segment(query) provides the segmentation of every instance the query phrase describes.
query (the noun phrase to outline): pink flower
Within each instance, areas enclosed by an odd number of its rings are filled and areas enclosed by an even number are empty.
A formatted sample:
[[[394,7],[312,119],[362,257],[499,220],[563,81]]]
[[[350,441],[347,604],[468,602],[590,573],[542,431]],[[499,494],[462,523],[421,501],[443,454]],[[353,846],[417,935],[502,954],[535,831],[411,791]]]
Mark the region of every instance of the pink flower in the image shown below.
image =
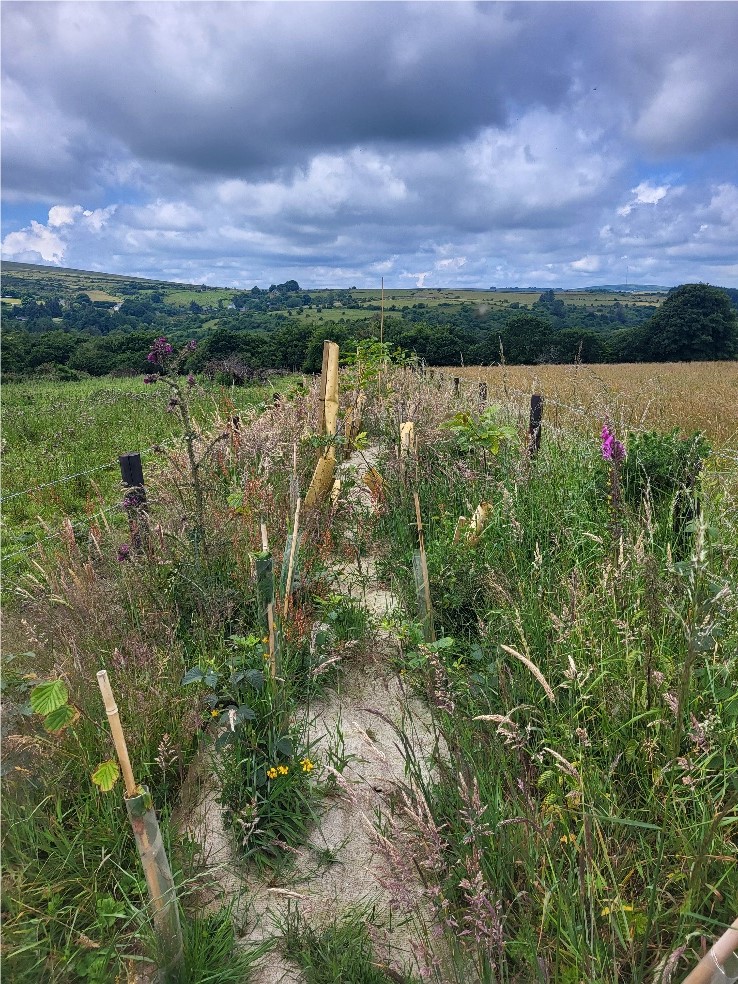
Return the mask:
[[[616,439],[615,434],[604,423],[601,433],[601,451],[603,459],[618,464],[623,461],[626,455],[625,449],[622,443]]]

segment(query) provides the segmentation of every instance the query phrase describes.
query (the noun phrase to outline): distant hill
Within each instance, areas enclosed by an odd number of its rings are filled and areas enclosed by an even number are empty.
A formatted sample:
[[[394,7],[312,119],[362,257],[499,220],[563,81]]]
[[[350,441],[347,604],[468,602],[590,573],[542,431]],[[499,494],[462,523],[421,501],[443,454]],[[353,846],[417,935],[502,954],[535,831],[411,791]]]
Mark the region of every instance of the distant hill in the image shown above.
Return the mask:
[[[208,289],[206,285],[146,278],[141,277],[80,270],[49,265],[3,261],[2,268],[6,276],[44,280],[57,287],[81,288],[85,286],[101,289],[119,287],[124,284],[144,289],[164,289],[173,290],[187,288],[202,291]],[[571,288],[553,287],[556,293],[588,292],[633,293],[666,293],[672,288],[661,285],[649,284],[621,284],[592,286],[581,288]],[[539,286],[525,287],[465,288],[425,288],[429,292],[440,290],[462,290],[466,292],[494,293],[539,293],[552,288]],[[324,290],[330,288],[306,288],[310,290]],[[422,294],[422,287],[417,292]],[[211,287],[209,289],[224,289]]]
[[[620,284],[618,285],[606,285],[594,286],[583,288],[584,291],[591,292],[603,292],[632,293],[653,292],[666,293],[672,288],[661,285],[647,284]]]

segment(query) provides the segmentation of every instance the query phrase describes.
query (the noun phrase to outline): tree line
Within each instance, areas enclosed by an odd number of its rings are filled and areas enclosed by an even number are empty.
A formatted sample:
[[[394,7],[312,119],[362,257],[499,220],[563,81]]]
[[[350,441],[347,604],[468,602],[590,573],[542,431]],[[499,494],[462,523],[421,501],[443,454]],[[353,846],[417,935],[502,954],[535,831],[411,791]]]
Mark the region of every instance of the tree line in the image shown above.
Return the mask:
[[[28,299],[4,313],[2,368],[4,379],[47,373],[73,378],[77,375],[136,374],[148,371],[146,357],[154,338],[165,335],[174,341],[198,340],[187,370],[212,372],[229,360],[231,368],[317,372],[321,365],[323,340],[328,334],[341,345],[379,335],[379,311],[368,311],[366,319],[306,323],[291,316],[289,308],[278,313],[236,305],[214,320],[192,310],[171,309],[157,294],[127,297],[121,305],[92,301],[84,294],[62,303],[56,298]],[[738,358],[738,290],[727,290],[704,284],[686,284],[672,290],[659,308],[645,309],[615,302],[605,312],[579,311],[546,290],[530,309],[515,307],[489,309],[471,304],[429,307],[421,304],[383,317],[383,339],[431,365],[490,364],[504,360],[510,364],[717,360]],[[281,293],[301,300],[302,295],[297,281],[288,281]],[[247,296],[261,302],[261,294],[274,297],[276,289]]]

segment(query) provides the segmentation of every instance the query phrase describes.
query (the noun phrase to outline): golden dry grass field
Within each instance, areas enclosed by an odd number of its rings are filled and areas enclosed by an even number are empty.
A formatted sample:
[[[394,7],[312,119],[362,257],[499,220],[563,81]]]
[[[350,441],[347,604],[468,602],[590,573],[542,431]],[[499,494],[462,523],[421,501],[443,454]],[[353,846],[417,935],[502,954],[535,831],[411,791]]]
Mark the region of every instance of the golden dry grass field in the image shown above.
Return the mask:
[[[545,397],[545,420],[555,426],[567,427],[578,423],[594,431],[608,418],[619,430],[634,429],[668,430],[677,427],[686,434],[701,430],[718,446],[738,448],[738,362],[697,362],[691,363],[663,363],[470,367],[436,370],[450,377],[458,376],[464,380],[485,380],[489,387],[489,399],[494,400],[505,395],[523,398],[538,389]],[[463,394],[468,384],[461,384]]]

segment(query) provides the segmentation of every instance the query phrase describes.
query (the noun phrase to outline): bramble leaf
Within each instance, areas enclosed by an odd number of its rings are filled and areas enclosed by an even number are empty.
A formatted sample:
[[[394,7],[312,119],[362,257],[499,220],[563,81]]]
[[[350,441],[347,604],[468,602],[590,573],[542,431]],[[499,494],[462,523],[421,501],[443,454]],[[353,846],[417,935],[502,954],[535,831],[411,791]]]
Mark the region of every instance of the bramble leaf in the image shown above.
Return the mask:
[[[204,672],[198,667],[193,667],[186,672],[182,678],[181,685],[187,685],[194,682],[199,682],[203,680],[205,676]]]

